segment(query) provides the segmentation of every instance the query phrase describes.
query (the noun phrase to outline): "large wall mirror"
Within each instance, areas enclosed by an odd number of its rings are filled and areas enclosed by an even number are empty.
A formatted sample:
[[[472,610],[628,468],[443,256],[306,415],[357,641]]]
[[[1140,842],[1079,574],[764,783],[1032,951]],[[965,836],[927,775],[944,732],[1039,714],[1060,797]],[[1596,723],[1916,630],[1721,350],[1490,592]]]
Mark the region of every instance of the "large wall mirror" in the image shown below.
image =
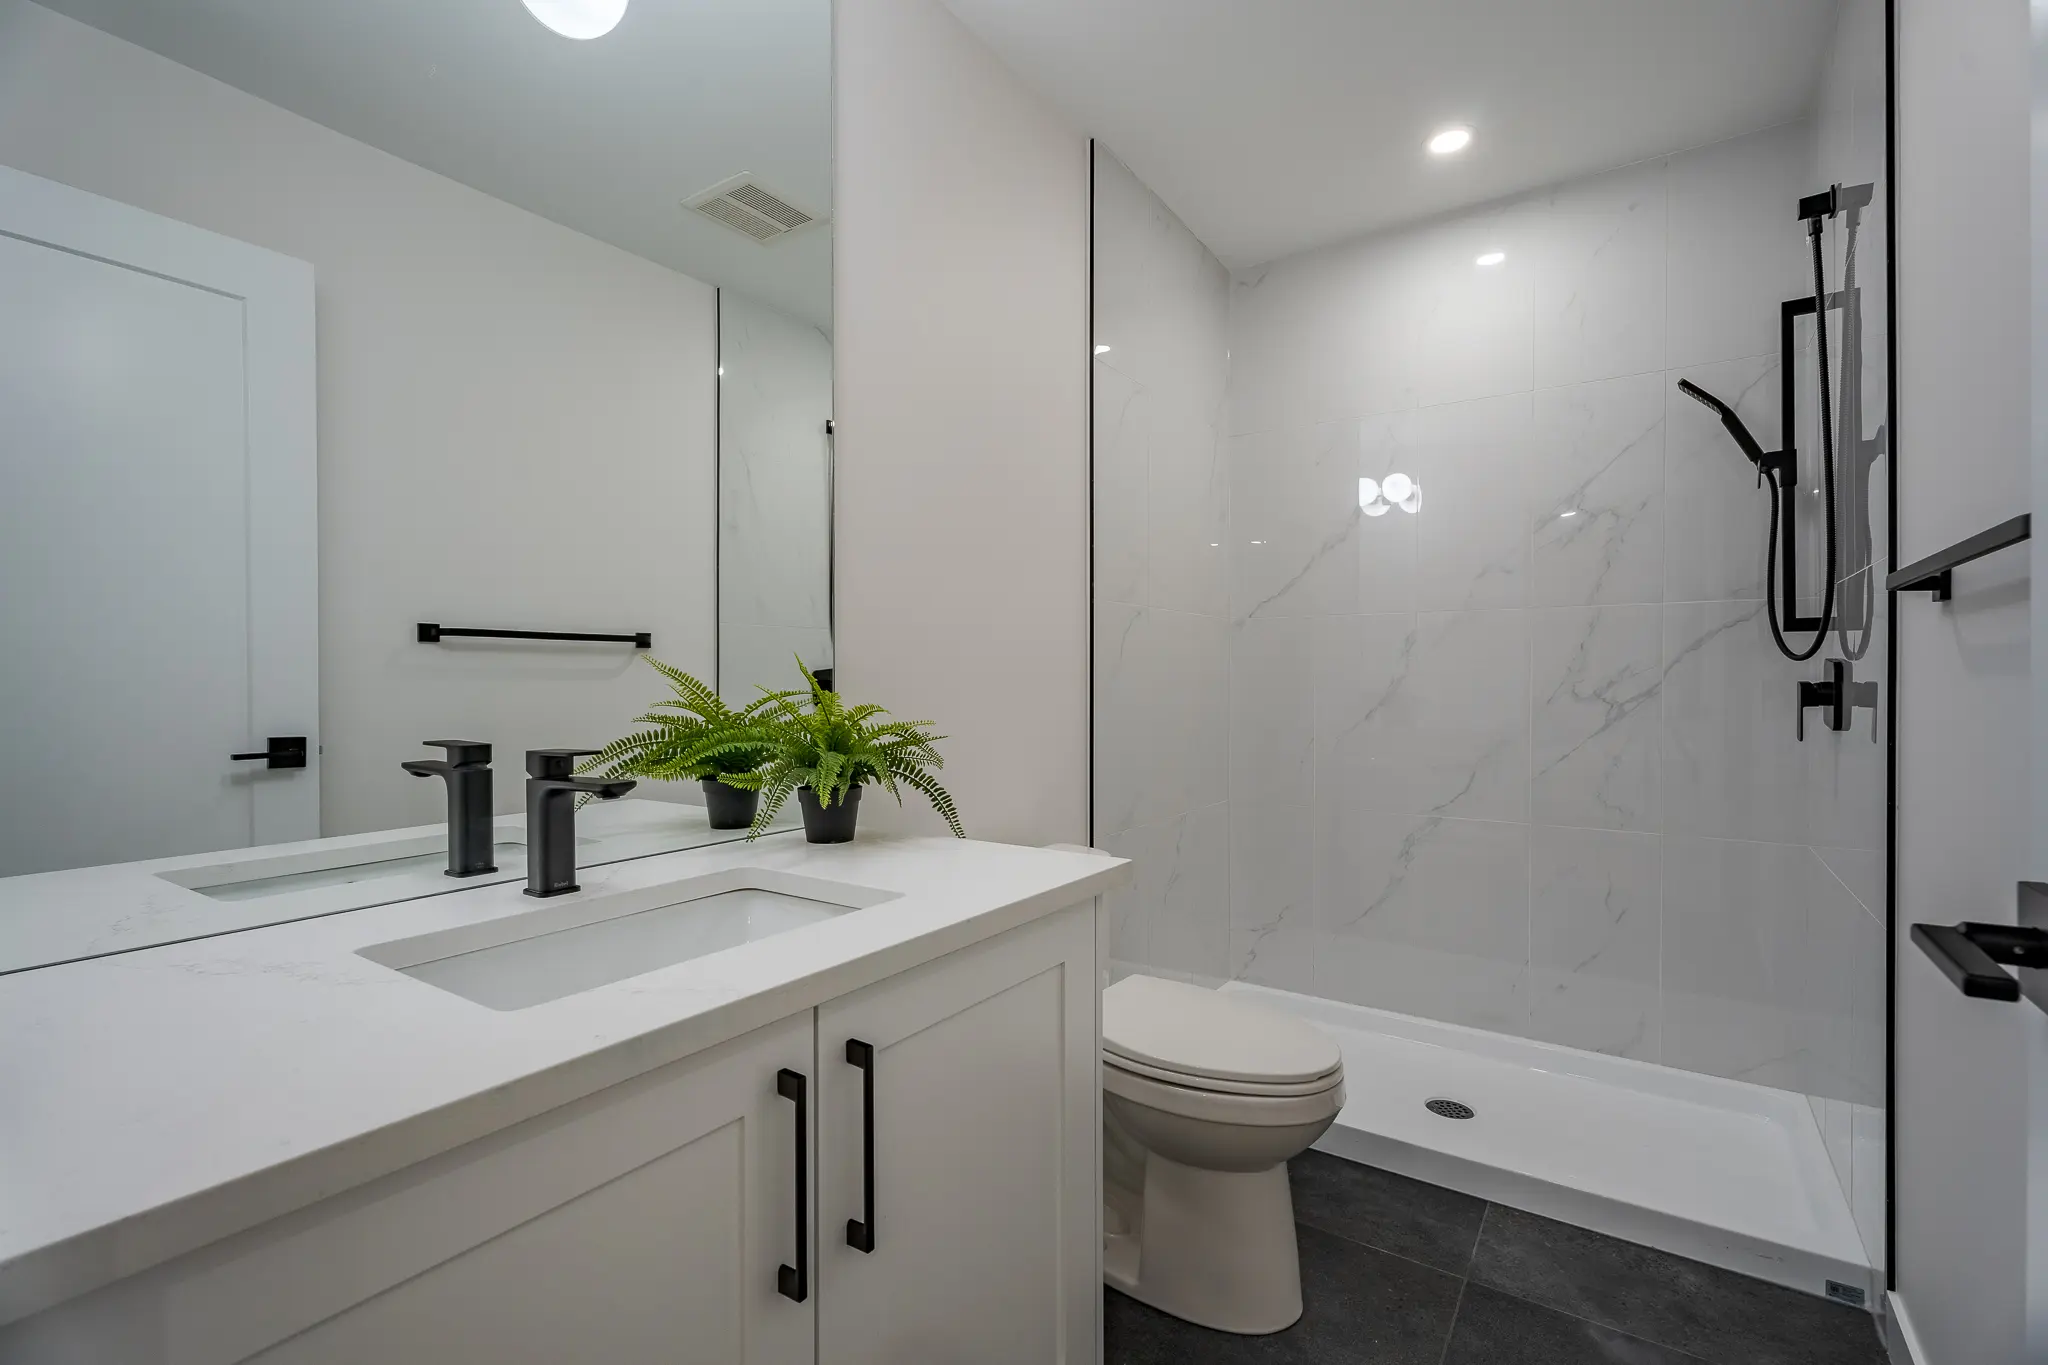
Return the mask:
[[[445,785],[401,770],[449,736],[493,745],[498,839],[518,846],[526,750],[602,746],[670,691],[652,657],[740,700],[830,666],[832,69],[830,0],[353,0],[346,4],[223,4],[213,0],[0,0],[0,687],[8,739],[0,749],[0,948],[26,878],[161,858],[208,902],[287,900],[307,889],[439,875]],[[710,839],[694,783],[642,782],[632,798],[585,813],[586,860]],[[340,838],[349,856],[224,871],[223,851]],[[523,875],[518,847],[500,847],[501,877]]]

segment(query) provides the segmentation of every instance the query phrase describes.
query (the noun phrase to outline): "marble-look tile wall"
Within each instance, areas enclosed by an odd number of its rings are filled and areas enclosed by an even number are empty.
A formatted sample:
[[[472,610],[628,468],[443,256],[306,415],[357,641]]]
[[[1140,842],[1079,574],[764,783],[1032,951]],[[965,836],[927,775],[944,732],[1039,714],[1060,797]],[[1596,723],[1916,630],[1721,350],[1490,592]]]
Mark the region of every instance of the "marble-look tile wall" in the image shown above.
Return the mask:
[[[833,662],[829,612],[830,448],[825,426],[832,413],[832,341],[824,331],[726,290],[719,294],[719,689],[730,700],[752,700],[762,685],[783,688],[802,685],[795,658],[816,669]]]
[[[1221,980],[1228,972],[1231,820],[1227,778],[1231,744],[1228,483],[1225,461],[1230,283],[1226,270],[1192,233],[1115,158],[1099,148],[1095,159],[1094,280],[1094,843],[1137,862],[1135,881],[1110,904],[1112,959],[1203,981]]]
[[[1228,467],[1229,974],[1269,985],[1804,1091],[1847,1106],[1882,1104],[1884,743],[1871,711],[1840,735],[1810,716],[1805,743],[1794,740],[1796,682],[1821,675],[1776,653],[1764,617],[1766,497],[1713,416],[1674,388],[1686,376],[1735,404],[1767,447],[1780,444],[1778,304],[1811,287],[1794,200],[1850,172],[1818,169],[1815,126],[1802,123],[1691,151],[1240,273],[1233,290]],[[1420,486],[1418,510],[1361,515],[1357,483],[1401,472]],[[1867,319],[1865,434],[1883,419],[1882,316]],[[1856,665],[1858,678],[1884,678],[1882,639]],[[1194,671],[1170,654],[1155,675],[1184,683]],[[1816,441],[1800,439],[1804,477],[1818,472]]]

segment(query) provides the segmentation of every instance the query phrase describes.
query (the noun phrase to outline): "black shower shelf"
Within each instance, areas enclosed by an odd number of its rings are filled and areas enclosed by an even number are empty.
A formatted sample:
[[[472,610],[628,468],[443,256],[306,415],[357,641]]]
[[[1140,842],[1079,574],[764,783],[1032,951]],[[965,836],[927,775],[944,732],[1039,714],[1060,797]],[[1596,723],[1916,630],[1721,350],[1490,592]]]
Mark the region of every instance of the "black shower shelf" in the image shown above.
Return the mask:
[[[447,637],[618,643],[629,644],[638,649],[651,649],[651,632],[617,633],[555,632],[476,628],[458,628],[423,622],[417,624],[417,641],[423,643],[437,643]]]
[[[2023,513],[1958,542],[1944,550],[1897,570],[1886,577],[1886,589],[1891,592],[1931,590],[1936,601],[1948,601],[1952,595],[1952,570],[1961,565],[2030,539],[2030,514]]]

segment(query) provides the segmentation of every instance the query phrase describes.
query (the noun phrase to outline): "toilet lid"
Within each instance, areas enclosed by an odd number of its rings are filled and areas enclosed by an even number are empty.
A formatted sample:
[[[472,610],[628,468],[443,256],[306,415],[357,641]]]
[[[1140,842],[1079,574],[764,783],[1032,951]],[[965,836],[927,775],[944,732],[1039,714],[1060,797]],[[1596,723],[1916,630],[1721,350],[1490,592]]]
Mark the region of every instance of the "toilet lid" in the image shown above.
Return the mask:
[[[1302,1020],[1232,996],[1179,982],[1139,975],[1125,978],[1105,990],[1102,1000],[1103,1043],[1107,1053],[1180,1075],[1228,1080],[1279,1083],[1310,1082],[1340,1069],[1341,1053],[1332,1038]]]

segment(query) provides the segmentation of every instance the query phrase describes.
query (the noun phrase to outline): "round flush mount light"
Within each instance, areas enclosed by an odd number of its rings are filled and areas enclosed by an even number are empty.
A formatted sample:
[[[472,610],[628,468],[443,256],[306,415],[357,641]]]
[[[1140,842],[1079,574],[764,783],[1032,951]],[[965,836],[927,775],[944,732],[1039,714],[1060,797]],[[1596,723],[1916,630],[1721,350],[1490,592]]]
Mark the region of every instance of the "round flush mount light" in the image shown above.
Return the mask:
[[[1430,153],[1440,156],[1452,155],[1463,150],[1470,144],[1473,135],[1471,129],[1460,126],[1454,126],[1439,130],[1428,139],[1427,146]]]
[[[528,11],[545,26],[562,36],[578,40],[589,40],[603,36],[613,30],[621,20],[629,0],[522,0]]]
[[[1475,258],[1475,264],[1482,267],[1489,267],[1499,265],[1505,261],[1505,253],[1498,250],[1484,252]]]

